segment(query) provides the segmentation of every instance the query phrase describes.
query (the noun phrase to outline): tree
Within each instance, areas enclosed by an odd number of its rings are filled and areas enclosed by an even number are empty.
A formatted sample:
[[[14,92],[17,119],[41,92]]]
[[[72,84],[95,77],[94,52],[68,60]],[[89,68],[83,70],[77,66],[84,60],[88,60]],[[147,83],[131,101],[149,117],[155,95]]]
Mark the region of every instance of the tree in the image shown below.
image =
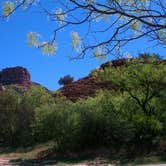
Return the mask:
[[[34,108],[36,107],[26,100],[28,99],[22,94],[20,94],[11,88],[7,88],[4,93],[0,93],[0,144],[5,145],[18,146],[18,145],[22,146],[26,146],[32,143],[33,142],[32,131],[32,124],[34,121],[34,114],[35,116]]]
[[[110,81],[118,87],[122,89],[122,91],[126,92],[134,99],[145,114],[152,115],[156,108],[155,108],[151,105],[151,101],[155,98],[160,98],[163,93],[164,90],[166,90],[166,79],[165,75],[166,69],[165,62],[156,64],[152,64],[155,62],[149,64],[139,63],[137,59],[136,62],[129,62],[128,66],[124,66],[116,68],[111,68],[105,69],[105,71],[101,73],[101,79],[105,81]]]
[[[139,54],[139,58],[141,59],[142,58],[145,62],[149,60],[149,62],[152,61],[150,62],[154,61],[158,61],[162,60],[162,58],[159,54],[151,53],[153,54],[147,53],[146,52],[144,53]]]
[[[43,52],[47,54],[55,54],[57,46],[56,45],[57,33],[63,29],[68,27],[72,28],[76,26],[85,30],[84,32],[75,32],[75,31],[71,33],[72,41],[72,46],[78,53],[71,58],[83,58],[89,51],[92,52],[94,57],[106,56],[110,54],[115,55],[120,55],[120,48],[132,41],[145,37],[150,41],[156,41],[156,44],[166,45],[166,24],[165,20],[166,12],[166,2],[161,0],[102,0],[104,1],[96,0],[69,0],[65,1],[61,0],[56,0],[51,3],[56,4],[55,7],[48,7],[47,3],[46,1],[30,0],[3,0],[2,6],[2,18],[7,18],[20,8],[29,8],[33,5],[41,10],[50,20],[55,22],[56,27],[53,32],[53,36],[50,41],[42,42],[38,39],[40,38],[37,33],[31,32],[28,35],[29,40],[29,44],[42,49]]]
[[[61,85],[66,85],[71,83],[71,81],[72,83],[74,79],[72,79],[74,78],[69,75],[67,75],[59,79],[58,83]]]
[[[122,94],[126,94],[128,97],[124,104],[125,108],[124,110],[124,114],[128,114],[127,110],[131,109],[129,112],[129,116],[137,130],[135,134],[135,143],[139,146],[141,145],[143,140],[146,143],[151,144],[154,137],[158,136],[164,126],[165,122],[163,122],[165,115],[165,111],[164,104],[166,97],[165,98],[166,86],[166,78],[165,74],[166,70],[165,61],[155,62],[142,63],[142,60],[139,64],[139,58],[134,62],[130,62],[123,66],[117,68],[113,67],[106,69],[100,73],[100,79],[104,81],[110,81],[113,85],[119,89]],[[120,101],[118,98],[118,102],[117,106],[119,106]]]

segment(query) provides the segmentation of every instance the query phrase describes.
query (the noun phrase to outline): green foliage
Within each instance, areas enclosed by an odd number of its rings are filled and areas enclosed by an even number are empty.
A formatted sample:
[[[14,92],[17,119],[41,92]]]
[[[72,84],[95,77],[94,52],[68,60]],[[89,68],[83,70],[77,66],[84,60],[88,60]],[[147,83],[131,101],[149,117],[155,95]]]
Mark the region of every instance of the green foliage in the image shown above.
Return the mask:
[[[132,125],[127,123],[124,119],[124,114],[121,114],[119,110],[115,110],[112,101],[112,97],[111,93],[103,92],[99,92],[96,98],[90,98],[85,101],[83,100],[76,103],[72,103],[64,100],[61,100],[56,103],[52,105],[46,105],[36,110],[36,115],[35,134],[38,141],[46,141],[52,138],[56,143],[56,148],[59,150],[66,150],[88,148],[101,146],[108,145],[112,145],[116,142],[123,143],[132,138]]]
[[[33,86],[35,87],[32,87],[27,91],[24,93],[25,98],[26,96],[26,101],[36,108],[36,107],[40,107],[45,104],[48,103],[54,103],[54,99],[51,93],[52,92],[50,92],[46,89],[42,87],[38,86]]]
[[[127,135],[132,137],[132,130],[130,124],[125,121],[125,116],[115,107],[117,103],[113,101],[114,95],[113,97],[112,92],[105,91],[105,92],[100,91],[95,98],[90,98],[86,101],[82,101],[76,104],[78,112],[79,112],[80,116],[80,122],[81,126],[80,131],[80,136],[81,146],[86,147],[103,146],[107,145],[110,146],[115,144],[113,143],[119,143],[126,142]]]
[[[43,105],[43,107],[36,109],[36,118],[34,134],[35,134],[36,141],[42,141],[54,140],[56,144],[56,148],[57,150],[61,150],[74,149],[75,147],[75,141],[78,135],[77,131],[78,129],[79,122],[78,118],[79,118],[77,113],[72,109],[72,104],[69,102],[64,102],[60,102],[52,105]]]
[[[8,17],[14,10],[15,6],[13,2],[7,1],[3,4],[3,11],[2,11],[4,16]]]
[[[11,145],[13,146],[18,145],[23,145],[21,146],[29,145],[31,142],[31,121],[32,123],[34,117],[33,106],[28,103],[27,104],[26,98],[20,96],[20,95],[13,91],[8,91],[2,94],[1,93],[0,102],[0,143]]]
[[[46,103],[52,103],[55,101],[54,100],[50,94],[43,88],[36,86],[37,87],[33,87],[27,91],[20,93],[18,93],[10,88],[6,88],[5,92],[1,93],[0,96],[0,143],[7,144],[14,146],[17,145],[21,145],[23,146],[31,144],[33,141],[32,131],[35,115],[35,109],[41,106]]]
[[[54,2],[52,2],[53,5],[49,5],[49,2],[42,1],[36,0],[1,0],[2,7],[1,17],[4,18],[8,18],[8,17],[21,9],[34,8],[32,9],[38,11],[40,10],[40,14],[43,14],[47,16],[48,21],[54,22],[53,27],[53,33],[49,39],[43,41],[39,41],[39,36],[34,32],[28,32],[28,43],[32,46],[41,49],[42,53],[48,55],[54,55],[57,51],[58,36],[65,30],[70,30],[71,36],[71,45],[77,55],[72,58],[83,58],[87,54],[92,53],[93,56],[98,58],[103,56],[104,58],[108,55],[116,55],[121,52],[118,50],[123,47],[127,44],[137,39],[145,37],[151,40],[147,40],[153,43],[164,45],[166,44],[166,32],[165,27],[166,23],[165,18],[165,12],[163,6],[165,6],[165,1],[149,0],[84,0],[80,1],[78,0],[66,1],[63,3],[60,1],[56,1],[56,5],[54,6]],[[77,27],[76,29],[72,26],[74,25]],[[85,25],[89,27],[85,29]],[[41,6],[45,7],[41,9]]]
[[[43,54],[48,55],[53,55],[57,50],[57,46],[55,42],[54,40],[54,42],[50,42],[42,41],[42,42],[40,41],[41,37],[41,35],[37,33],[33,32],[29,32],[27,35],[28,40],[28,44],[31,46],[33,46],[37,48],[40,48],[41,49]]]
[[[100,81],[111,81],[112,85],[115,89],[102,91],[98,91],[95,97],[91,97],[86,100],[80,100],[74,103],[59,95],[55,98],[50,92],[45,89],[38,86],[33,87],[26,91],[21,93],[17,93],[11,90],[7,90],[0,94],[0,142],[4,144],[15,145],[26,145],[34,143],[43,142],[54,140],[56,150],[64,151],[73,150],[80,150],[90,148],[106,146],[116,150],[125,149],[127,153],[134,154],[146,152],[150,151],[154,146],[158,142],[166,137],[166,67],[164,63],[157,61],[145,63],[142,60],[139,59],[130,61],[125,65],[120,67],[114,67],[112,66],[95,72],[100,79]]]
[[[160,55],[158,54],[152,53],[154,54],[146,53],[142,53],[138,55],[140,56],[138,58],[144,62],[158,62],[162,59]]]
[[[59,79],[58,83],[61,85],[66,85],[72,82],[73,82],[74,79],[72,79],[74,78],[69,75],[67,75]]]
[[[135,136],[133,140],[135,144],[140,145],[144,143],[147,144],[148,141],[149,145],[155,137],[160,135],[163,129],[163,125],[164,125],[166,121],[162,119],[165,117],[165,106],[164,102],[166,97],[164,93],[166,90],[166,79],[165,75],[166,71],[166,67],[163,63],[155,64],[152,63],[148,64],[140,63],[129,63],[128,66],[124,66],[117,68],[110,68],[105,70],[101,72],[101,80],[107,81],[111,81],[117,88],[121,90],[122,94],[127,94],[127,99],[125,103],[125,107],[122,109],[127,112],[125,114],[129,111],[131,118],[130,120],[134,126],[135,130]],[[118,104],[116,107],[121,103],[118,99]],[[125,97],[122,99],[125,100]],[[129,104],[132,103],[132,105]]]

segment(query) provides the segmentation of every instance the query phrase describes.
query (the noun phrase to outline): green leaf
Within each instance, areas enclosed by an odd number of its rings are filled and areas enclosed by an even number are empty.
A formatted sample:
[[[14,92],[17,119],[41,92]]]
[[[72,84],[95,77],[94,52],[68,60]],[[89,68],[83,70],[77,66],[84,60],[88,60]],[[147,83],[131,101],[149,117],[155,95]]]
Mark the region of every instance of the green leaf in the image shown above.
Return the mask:
[[[2,9],[3,13],[4,16],[9,16],[14,10],[14,8],[15,6],[13,2],[7,1],[3,4],[3,11]]]
[[[57,49],[56,44],[55,43],[51,43],[43,42],[42,45],[42,53],[47,55],[51,55],[55,54],[55,53]]]

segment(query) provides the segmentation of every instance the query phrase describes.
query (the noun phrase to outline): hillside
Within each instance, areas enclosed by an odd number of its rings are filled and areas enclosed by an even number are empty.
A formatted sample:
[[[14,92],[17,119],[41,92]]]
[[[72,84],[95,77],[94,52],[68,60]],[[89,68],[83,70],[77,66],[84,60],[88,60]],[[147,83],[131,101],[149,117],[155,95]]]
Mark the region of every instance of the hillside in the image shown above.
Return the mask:
[[[51,153],[56,154],[69,152],[70,154],[91,151],[95,154],[94,149],[99,150],[99,156],[105,154],[99,149],[104,148],[110,156],[115,156],[119,160],[122,155],[124,159],[134,159],[135,157],[151,155],[165,155],[166,149],[166,79],[165,75],[166,71],[166,61],[158,59],[154,61],[153,58],[139,58],[135,59],[121,59],[105,63],[98,68],[94,70],[86,77],[78,80],[66,85],[54,93],[31,81],[29,72],[25,68],[19,67],[5,69],[1,71],[0,114],[0,147],[18,147],[31,146],[49,141],[53,142]],[[46,151],[46,155],[50,156],[50,151]],[[41,156],[45,155],[44,151]],[[80,98],[87,100],[79,100]],[[62,97],[62,94],[67,97]],[[105,89],[104,91],[98,89]]]
[[[115,68],[117,67],[126,65],[129,61],[125,59],[117,59],[119,60],[115,60],[109,61],[103,64],[97,69],[94,70],[90,72],[88,76],[72,82],[73,83],[67,84],[58,90],[56,91],[59,92],[54,95],[56,98],[58,94],[60,94],[64,96],[68,99],[75,102],[76,101],[80,99],[86,99],[91,96],[92,97],[94,97],[97,91],[101,89],[115,89],[115,87],[110,81],[100,82],[99,81],[97,75],[98,71],[107,69],[111,68]],[[30,74],[27,69],[19,66],[16,67],[8,68],[1,70],[0,73],[0,91],[6,90],[5,89],[5,87],[11,87],[18,92],[26,90],[31,87],[36,86],[37,86],[41,87],[45,89],[50,93],[53,93],[41,85],[37,83],[32,82],[30,78],[31,78]],[[153,62],[150,58],[144,57],[143,58],[131,59],[130,58],[130,62],[143,63],[147,64]],[[161,63],[165,63],[166,61],[164,60],[160,60],[157,62]]]
[[[73,101],[77,101],[79,99],[85,99],[89,97],[90,96],[94,96],[97,90],[102,89],[112,89],[115,87],[109,82],[105,82],[103,83],[99,82],[97,77],[92,74],[94,72],[98,70],[94,70],[88,75],[90,76],[85,77],[71,83],[66,85],[58,91],[69,99]],[[101,65],[99,69],[103,69],[108,68],[112,65],[112,67],[116,67],[120,66],[125,65],[126,61],[125,59],[120,59],[118,60],[114,60],[110,62],[107,62]]]
[[[94,97],[97,90],[102,89],[115,89],[115,87],[110,81],[100,82],[99,81],[97,75],[98,71],[101,70],[109,69],[110,68],[114,68],[126,65],[130,60],[130,63],[141,63],[148,64],[153,63],[153,60],[147,57],[143,57],[143,58],[134,59],[130,59],[129,61],[126,59],[121,59],[110,61],[107,62],[103,64],[97,69],[96,69],[90,73],[87,77],[82,78],[71,83],[66,85],[58,91],[69,99],[73,101],[76,101],[80,99],[85,99],[89,97],[89,96]],[[165,65],[166,61],[164,60],[160,60],[156,62],[159,63],[164,63]],[[94,73],[95,73],[97,74],[93,74]]]
[[[3,69],[0,72],[0,91],[5,91],[5,90],[10,88],[19,93],[25,92],[26,91],[32,87],[39,87],[44,89],[48,92],[50,93],[52,92],[38,83],[31,81],[31,76],[29,72],[26,68],[19,66],[15,66],[17,67],[10,67]]]

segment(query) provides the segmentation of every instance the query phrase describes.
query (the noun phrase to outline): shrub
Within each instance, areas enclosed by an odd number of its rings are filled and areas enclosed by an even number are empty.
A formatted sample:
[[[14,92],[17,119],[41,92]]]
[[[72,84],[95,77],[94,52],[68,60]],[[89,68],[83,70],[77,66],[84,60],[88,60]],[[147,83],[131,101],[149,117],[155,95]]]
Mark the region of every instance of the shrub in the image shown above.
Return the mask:
[[[56,144],[56,148],[57,150],[61,150],[74,149],[75,147],[76,139],[78,135],[77,132],[79,128],[78,124],[79,126],[78,113],[73,110],[72,107],[73,103],[66,101],[58,101],[60,102],[50,105],[44,105],[41,107],[36,109],[36,121],[34,129],[34,134],[37,142],[44,142],[50,140],[54,140]]]
[[[165,65],[161,63],[154,64],[148,63],[150,64],[137,63],[139,64],[130,64],[116,68],[112,68],[99,71],[100,81],[111,81],[116,90],[107,90],[97,92],[95,97],[90,97],[86,100],[80,100],[74,103],[59,95],[55,99],[46,89],[38,87],[34,87],[23,93],[16,93],[15,91],[7,90],[1,93],[0,102],[0,143],[11,145],[27,145],[33,143],[45,142],[50,140],[54,140],[56,145],[56,150],[64,151],[73,150],[80,150],[105,146],[110,147],[114,150],[118,150],[122,149],[131,155],[136,154],[143,154],[143,152],[150,152],[153,147],[161,140],[165,140],[166,134],[166,79],[165,75],[166,71]]]
[[[66,85],[71,83],[71,81],[72,83],[74,79],[72,79],[74,78],[69,75],[67,75],[59,79],[58,83],[61,85]]]
[[[36,112],[36,123],[34,132],[38,141],[43,141],[54,140],[57,145],[56,148],[59,150],[79,150],[79,149],[113,145],[118,142],[119,143],[125,143],[132,138],[132,126],[127,118],[125,120],[125,113],[123,113],[119,110],[115,110],[114,106],[112,102],[112,97],[113,97],[111,93],[104,92],[100,92],[95,98],[90,98],[87,100],[82,100],[76,103],[72,103],[64,100],[59,102],[52,105],[46,105],[37,109]],[[120,97],[124,99],[124,96]]]
[[[22,99],[20,95],[13,91],[5,91],[5,93],[2,93],[0,99],[0,143],[5,144],[12,145],[10,146],[26,145],[30,144],[32,142],[31,133],[31,126],[34,116],[34,114],[33,107],[29,104],[23,99]]]
[[[139,54],[138,58],[144,61],[145,62],[154,62],[159,61],[163,58],[158,54],[155,54],[154,52],[153,54],[147,53],[142,53],[140,54]]]
[[[25,146],[30,145],[34,142],[34,138],[32,130],[34,126],[35,114],[35,109],[41,107],[46,103],[49,104],[54,103],[54,98],[48,93],[46,89],[35,86],[37,87],[33,87],[26,91],[19,93],[9,87],[2,93],[0,95],[0,143],[5,144],[7,144],[11,146]]]
[[[133,144],[138,148],[135,149],[141,148],[141,147],[147,150],[147,148],[152,147],[153,141],[162,133],[163,127],[165,123],[162,118],[163,115],[165,118],[165,105],[163,101],[165,101],[165,97],[164,93],[166,92],[166,79],[165,75],[166,71],[166,67],[163,63],[153,64],[146,64],[138,63],[136,64],[131,64],[128,66],[123,66],[116,69],[115,68],[111,68],[102,72],[101,75],[101,80],[108,81],[112,82],[113,85],[121,89],[122,93],[117,95],[119,95],[118,98],[123,94],[127,94],[123,99],[122,105],[120,101],[115,108],[118,108],[119,106],[124,106],[121,109],[125,112],[125,116],[129,114],[130,120],[135,129],[134,138],[128,143]],[[116,96],[111,99],[116,99]],[[162,102],[161,106],[158,105]],[[145,148],[145,145],[149,146]]]

